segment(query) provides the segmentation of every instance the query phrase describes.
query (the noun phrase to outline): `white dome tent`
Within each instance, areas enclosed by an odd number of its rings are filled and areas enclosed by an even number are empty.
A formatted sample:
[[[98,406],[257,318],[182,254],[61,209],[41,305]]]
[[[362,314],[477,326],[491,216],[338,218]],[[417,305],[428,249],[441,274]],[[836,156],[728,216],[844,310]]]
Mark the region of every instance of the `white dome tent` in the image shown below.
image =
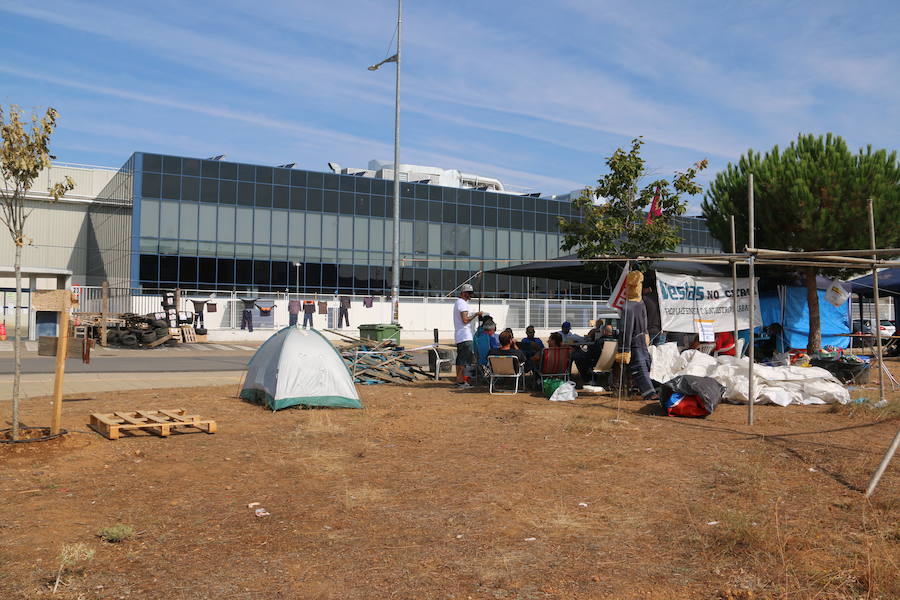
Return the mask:
[[[348,368],[332,344],[316,330],[293,327],[288,327],[277,332],[262,345],[249,361],[247,373],[240,395],[246,401],[264,405],[274,411],[294,405],[354,408],[362,408],[359,396]]]

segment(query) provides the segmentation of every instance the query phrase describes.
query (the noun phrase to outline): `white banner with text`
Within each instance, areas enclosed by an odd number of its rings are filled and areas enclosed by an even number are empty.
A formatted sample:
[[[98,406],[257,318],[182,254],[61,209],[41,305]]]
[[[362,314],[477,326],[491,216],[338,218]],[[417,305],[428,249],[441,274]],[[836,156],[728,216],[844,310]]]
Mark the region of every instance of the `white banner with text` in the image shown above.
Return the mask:
[[[749,278],[737,278],[737,291],[732,289],[732,278],[702,277],[661,273],[657,272],[657,285],[662,329],[667,332],[700,333],[711,326],[714,332],[734,331],[734,321],[735,299],[738,319],[738,329],[749,329],[749,321],[750,297]],[[758,290],[755,296],[755,326],[761,326]]]

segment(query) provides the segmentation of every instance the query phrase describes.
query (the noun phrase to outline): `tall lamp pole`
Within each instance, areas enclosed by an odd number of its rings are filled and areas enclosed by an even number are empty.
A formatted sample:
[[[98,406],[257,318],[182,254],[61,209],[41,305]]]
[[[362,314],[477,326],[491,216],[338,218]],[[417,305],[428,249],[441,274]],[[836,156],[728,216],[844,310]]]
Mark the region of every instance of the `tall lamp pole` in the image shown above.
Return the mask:
[[[295,287],[295,291],[298,298],[299,298],[299,271],[301,263],[299,261],[296,261],[292,264],[294,265],[296,270]]]
[[[400,272],[399,247],[400,225],[400,182],[399,169],[400,161],[399,156],[400,134],[400,62],[402,15],[402,0],[398,0],[397,26],[396,35],[397,44],[395,55],[367,68],[373,72],[385,63],[392,62],[396,63],[395,110],[394,155],[393,225],[392,272],[392,323],[399,324],[399,290]]]

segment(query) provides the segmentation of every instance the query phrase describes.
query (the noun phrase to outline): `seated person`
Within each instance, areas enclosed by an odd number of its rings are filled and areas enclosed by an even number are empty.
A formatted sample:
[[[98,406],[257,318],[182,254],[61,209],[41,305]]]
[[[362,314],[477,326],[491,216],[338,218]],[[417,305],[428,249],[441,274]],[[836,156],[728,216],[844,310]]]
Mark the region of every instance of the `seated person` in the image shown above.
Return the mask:
[[[525,331],[527,336],[519,340],[518,346],[529,360],[532,360],[535,355],[539,356],[544,347],[543,343],[540,339],[535,337],[535,330],[533,326],[529,325]]]
[[[754,358],[765,360],[773,358],[775,354],[784,353],[786,346],[783,333],[783,329],[780,323],[771,323],[765,330],[768,336],[768,338],[762,340],[757,344],[758,352]]]
[[[503,332],[508,332],[512,339],[511,346],[514,349],[520,349],[514,335],[513,329],[508,327],[501,332],[501,336]],[[499,338],[498,336],[498,340],[499,342]]]
[[[556,333],[560,333],[563,343],[570,345],[584,343],[588,341],[585,337],[576,334],[571,331],[571,323],[567,321],[562,323],[561,331]]]
[[[618,337],[612,325],[605,325],[602,330],[602,333],[600,339],[602,341],[606,341],[610,340],[612,341],[616,341]]]
[[[513,347],[515,340],[511,332],[504,330],[499,337],[499,348],[489,350],[488,356],[498,355],[499,356],[512,356],[516,357],[526,373],[533,370],[533,364],[527,360],[523,352],[518,349]]]
[[[592,342],[597,340],[602,334],[603,329],[605,325],[605,321],[602,319],[598,319],[596,322],[592,320],[588,322],[592,329],[584,336],[587,340]]]
[[[499,343],[498,338],[495,332],[496,326],[493,321],[485,321],[477,330],[473,338],[473,343],[478,365],[487,365],[487,356],[490,350],[499,348]]]

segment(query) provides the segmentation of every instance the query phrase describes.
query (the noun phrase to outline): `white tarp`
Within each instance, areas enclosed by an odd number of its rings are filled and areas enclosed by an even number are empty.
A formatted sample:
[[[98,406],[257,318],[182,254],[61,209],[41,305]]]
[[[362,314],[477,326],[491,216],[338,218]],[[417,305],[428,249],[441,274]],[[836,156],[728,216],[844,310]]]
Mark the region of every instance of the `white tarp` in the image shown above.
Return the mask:
[[[663,331],[687,333],[699,333],[702,327],[711,325],[715,332],[734,331],[734,320],[733,295],[737,300],[738,329],[749,329],[749,278],[738,278],[736,294],[732,288],[731,278],[707,277],[697,277],[689,275],[671,274],[657,272],[657,285],[661,322]],[[761,326],[759,299],[758,292],[755,296],[755,326]]]
[[[824,404],[836,402],[846,404],[850,399],[848,390],[829,372],[823,368],[790,366],[774,367],[757,364],[753,368],[757,404],[770,403],[785,406],[792,404]],[[651,346],[651,378],[656,381],[665,382],[678,375],[688,374],[713,378],[726,388],[723,401],[742,404],[748,402],[749,386],[749,359],[726,356],[714,357],[696,350],[687,350],[679,354],[676,343],[669,343],[659,346]]]

